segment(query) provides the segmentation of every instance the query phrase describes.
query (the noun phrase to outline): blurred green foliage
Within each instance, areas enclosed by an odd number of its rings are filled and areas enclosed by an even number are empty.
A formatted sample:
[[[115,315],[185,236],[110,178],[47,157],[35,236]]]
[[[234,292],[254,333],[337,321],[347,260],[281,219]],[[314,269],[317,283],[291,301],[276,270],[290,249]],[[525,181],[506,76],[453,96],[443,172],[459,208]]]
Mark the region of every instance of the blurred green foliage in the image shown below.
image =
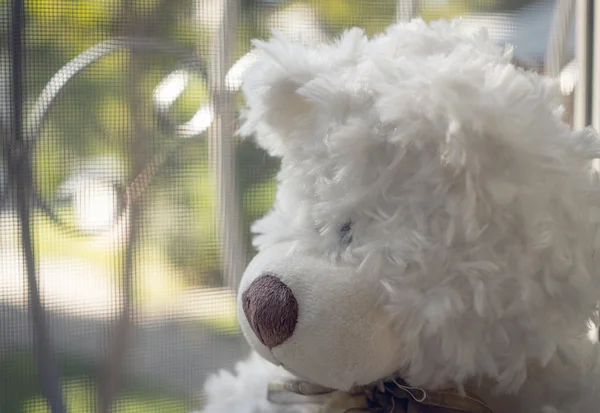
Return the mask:
[[[0,390],[0,408],[3,413],[49,413],[50,409],[43,397],[33,354],[24,351],[6,354],[0,362]],[[67,407],[67,413],[76,413],[91,412],[95,410],[96,390],[96,382],[94,377],[97,373],[96,367],[90,364],[71,359],[62,361],[61,365],[63,393]],[[113,412],[118,413],[160,412],[165,413],[185,413],[190,411],[190,407],[183,401],[171,394],[158,392],[156,388],[149,387],[138,383],[129,383],[115,400]]]
[[[356,26],[363,27],[368,34],[377,33],[393,22],[396,15],[396,0],[305,0],[295,2],[309,4],[316,8],[320,17],[327,28],[334,33],[338,33],[349,27]],[[489,13],[514,10],[534,2],[537,0],[422,0],[417,3],[417,14],[428,21],[441,18],[450,19],[467,15],[476,12],[482,12]]]

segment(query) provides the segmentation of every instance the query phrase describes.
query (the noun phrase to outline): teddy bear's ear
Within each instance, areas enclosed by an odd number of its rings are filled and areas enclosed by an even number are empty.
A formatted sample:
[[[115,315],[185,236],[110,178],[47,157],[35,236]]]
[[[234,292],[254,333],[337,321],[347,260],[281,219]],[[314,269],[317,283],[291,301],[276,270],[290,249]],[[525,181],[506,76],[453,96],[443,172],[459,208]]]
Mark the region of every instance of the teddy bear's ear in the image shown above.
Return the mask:
[[[253,41],[259,56],[257,60],[245,73],[242,80],[242,92],[245,99],[246,107],[241,116],[242,124],[238,132],[243,137],[254,136],[260,146],[274,156],[283,156],[286,150],[295,145],[306,145],[307,140],[320,136],[320,129],[326,129],[334,111],[339,111],[345,101],[345,91],[340,79],[340,73],[351,58],[357,56],[356,49],[361,47],[366,40],[361,30],[349,30],[334,44],[323,44],[316,47],[309,47],[288,41],[278,32],[268,41]]]
[[[310,124],[315,110],[314,103],[300,92],[301,88],[315,78],[319,71],[318,66],[310,58],[310,51],[301,45],[288,42],[281,34],[275,33],[274,37],[268,41],[253,41],[258,53],[258,59],[246,72],[243,79],[242,90],[247,106],[242,112],[242,125],[238,133],[245,137],[254,136],[260,146],[274,156],[283,156],[283,141],[293,139],[304,133],[306,128],[300,126]]]

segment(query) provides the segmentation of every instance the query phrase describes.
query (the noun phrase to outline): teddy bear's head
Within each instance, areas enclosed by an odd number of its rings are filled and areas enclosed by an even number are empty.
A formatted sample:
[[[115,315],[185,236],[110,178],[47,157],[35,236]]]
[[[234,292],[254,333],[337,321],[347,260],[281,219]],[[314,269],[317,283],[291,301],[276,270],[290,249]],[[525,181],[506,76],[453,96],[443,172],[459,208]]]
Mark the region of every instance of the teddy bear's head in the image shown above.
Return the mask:
[[[262,53],[259,61],[246,74],[243,89],[247,104],[240,133],[254,137],[260,146],[281,160],[275,204],[269,214],[253,226],[257,254],[245,271],[239,290],[239,319],[246,338],[260,355],[303,379],[325,386],[342,390],[397,375],[413,385],[431,388],[488,376],[505,388],[518,388],[532,367],[569,352],[569,346],[587,334],[587,324],[600,298],[595,211],[600,198],[589,163],[599,154],[599,141],[588,132],[573,133],[561,120],[561,100],[555,82],[511,65],[511,52],[497,47],[482,33],[464,36],[450,23],[427,24],[419,20],[390,27],[384,34],[369,39],[358,29],[347,31],[338,41],[313,48],[292,44],[279,36],[256,44]]]

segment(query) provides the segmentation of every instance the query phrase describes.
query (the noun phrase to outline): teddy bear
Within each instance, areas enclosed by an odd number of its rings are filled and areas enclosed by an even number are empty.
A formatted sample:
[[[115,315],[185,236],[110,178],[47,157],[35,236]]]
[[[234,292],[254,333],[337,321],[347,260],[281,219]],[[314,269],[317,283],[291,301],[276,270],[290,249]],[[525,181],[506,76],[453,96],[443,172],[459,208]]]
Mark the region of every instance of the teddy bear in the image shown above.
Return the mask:
[[[600,156],[600,139],[592,129],[575,131],[563,122],[562,98],[556,81],[513,64],[511,48],[494,44],[484,31],[466,34],[454,22],[440,21],[429,23],[418,19],[393,25],[372,38],[356,27],[333,41],[310,47],[292,43],[276,33],[268,40],[254,42],[261,58],[245,72],[242,91],[246,102],[239,131],[281,162],[274,206],[252,227],[257,253],[245,270],[239,286],[237,318],[253,353],[231,373],[223,371],[207,380],[205,413],[403,412],[418,413],[590,413],[600,411],[599,345],[588,338],[590,323],[596,323],[600,284],[600,187],[593,161]]]

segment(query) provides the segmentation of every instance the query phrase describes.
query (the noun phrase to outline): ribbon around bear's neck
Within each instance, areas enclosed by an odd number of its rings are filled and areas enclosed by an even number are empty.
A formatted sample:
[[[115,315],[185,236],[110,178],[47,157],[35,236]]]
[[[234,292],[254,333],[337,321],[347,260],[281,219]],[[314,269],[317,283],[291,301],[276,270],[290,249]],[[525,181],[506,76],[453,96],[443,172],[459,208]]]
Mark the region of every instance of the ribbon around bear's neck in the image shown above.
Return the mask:
[[[383,381],[371,386],[357,387],[346,392],[330,389],[299,380],[290,380],[278,383],[270,383],[268,391],[268,399],[272,404],[288,405],[311,404],[320,406],[319,413],[435,413],[492,413],[491,409],[475,395],[466,391],[462,395],[457,389],[447,389],[435,391],[426,391],[422,389],[408,386],[400,380],[393,380]]]

